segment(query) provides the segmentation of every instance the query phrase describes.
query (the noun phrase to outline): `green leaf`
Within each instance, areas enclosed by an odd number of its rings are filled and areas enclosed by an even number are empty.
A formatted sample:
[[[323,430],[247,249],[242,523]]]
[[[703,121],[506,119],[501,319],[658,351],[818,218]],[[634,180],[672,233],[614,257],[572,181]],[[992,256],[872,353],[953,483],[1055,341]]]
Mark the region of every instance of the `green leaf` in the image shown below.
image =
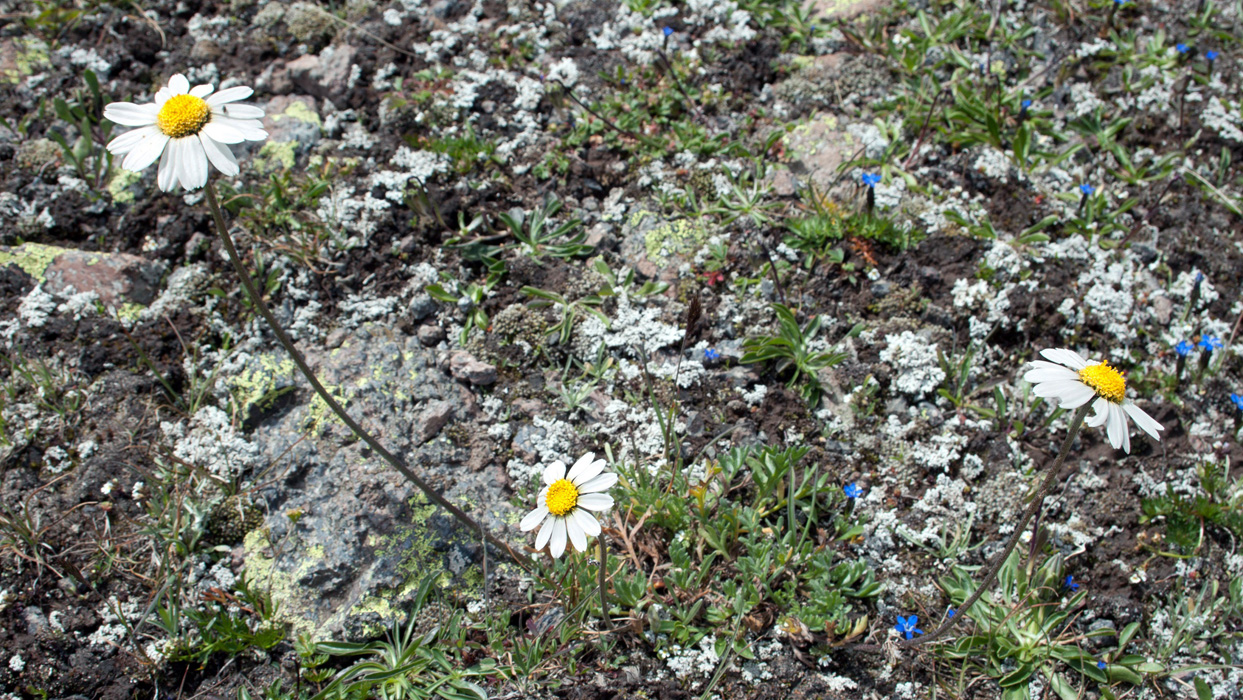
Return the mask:
[[[1198,700],[1213,700],[1212,691],[1206,682],[1199,676],[1194,676],[1194,684]]]

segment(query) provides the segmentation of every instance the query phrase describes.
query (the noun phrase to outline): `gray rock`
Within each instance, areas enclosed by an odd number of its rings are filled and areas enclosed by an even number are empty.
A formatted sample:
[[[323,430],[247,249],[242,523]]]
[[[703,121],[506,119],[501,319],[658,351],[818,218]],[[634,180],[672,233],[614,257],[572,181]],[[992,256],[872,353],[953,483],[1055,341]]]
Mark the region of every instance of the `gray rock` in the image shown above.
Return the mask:
[[[419,327],[417,331],[417,336],[420,342],[426,347],[433,347],[444,341],[447,336],[443,328],[438,325],[429,323]]]
[[[1165,326],[1171,322],[1174,309],[1173,301],[1169,297],[1162,295],[1151,297],[1150,304],[1150,312],[1153,318],[1161,325]]]
[[[450,373],[456,378],[477,386],[489,385],[495,382],[497,378],[497,370],[494,366],[479,360],[466,351],[454,351],[450,357]]]
[[[415,423],[419,443],[423,443],[435,436],[440,430],[454,415],[454,404],[448,401],[432,401],[420,414],[418,419]]]
[[[428,294],[416,294],[409,304],[409,313],[413,321],[421,321],[435,313],[437,307],[435,302]]]
[[[311,94],[327,98],[336,98],[344,94],[350,89],[349,80],[357,49],[348,45],[336,45],[327,47],[318,55],[304,55],[286,65],[290,79],[294,85]]]
[[[512,450],[517,457],[527,462],[534,462],[539,461],[539,455],[535,444],[545,436],[546,432],[544,428],[527,424],[519,427],[516,432],[511,445]]]
[[[712,233],[707,226],[695,220],[680,218],[671,218],[647,210],[639,210],[629,216],[622,228],[620,253],[627,263],[644,276],[657,277],[667,282],[676,281],[678,269],[682,263],[692,261],[696,252],[706,244]]]
[[[336,420],[308,390],[298,391],[291,407],[261,423],[250,437],[258,445],[266,462],[276,465],[258,494],[266,500],[269,513],[263,527],[246,535],[242,556],[248,576],[270,591],[278,605],[278,617],[299,632],[356,639],[379,633],[401,615],[418,583],[428,575],[441,576],[467,599],[478,594],[478,533],[466,531]],[[350,414],[426,481],[501,537],[512,530],[507,524],[517,516],[507,504],[497,466],[476,471],[466,468],[470,452],[448,440],[423,441],[450,420],[471,420],[478,409],[471,394],[436,366],[434,354],[413,338],[398,335],[386,328],[368,325],[358,330],[335,351],[308,351],[308,360],[330,392],[340,397]],[[489,571],[504,575],[504,557],[490,554]],[[464,573],[456,579],[450,569]]]

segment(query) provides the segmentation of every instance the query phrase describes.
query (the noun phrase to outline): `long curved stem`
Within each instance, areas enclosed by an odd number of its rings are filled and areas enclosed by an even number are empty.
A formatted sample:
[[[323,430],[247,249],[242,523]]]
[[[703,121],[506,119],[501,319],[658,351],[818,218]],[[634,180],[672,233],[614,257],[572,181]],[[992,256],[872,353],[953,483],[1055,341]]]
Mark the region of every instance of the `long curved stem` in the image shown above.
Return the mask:
[[[1003,549],[989,564],[985,575],[975,590],[957,610],[955,614],[930,633],[923,636],[896,642],[897,648],[909,648],[928,644],[945,635],[966,615],[975,602],[994,584],[1002,566],[1016,547],[1028,523],[1042,507],[1044,499],[1054,484],[1080,430],[1087,413],[1091,406],[1090,402],[1077,410],[1072,419],[1067,435],[1055,460],[1046,470],[1045,478],[1017,524],[1013,533]],[[882,645],[860,644],[848,648],[857,651],[882,651]]]
[[[213,183],[209,181],[205,189],[208,202],[223,245],[234,268],[241,279],[244,289],[254,305],[317,394],[353,433],[418,488],[433,502],[446,510],[465,526],[481,533],[488,542],[508,553],[515,563],[527,570],[532,568],[528,558],[488,531],[482,525],[436,491],[426,482],[414,473],[404,460],[393,454],[351,417],[332,395],[325,389],[263,300],[237,253],[220,209]]]

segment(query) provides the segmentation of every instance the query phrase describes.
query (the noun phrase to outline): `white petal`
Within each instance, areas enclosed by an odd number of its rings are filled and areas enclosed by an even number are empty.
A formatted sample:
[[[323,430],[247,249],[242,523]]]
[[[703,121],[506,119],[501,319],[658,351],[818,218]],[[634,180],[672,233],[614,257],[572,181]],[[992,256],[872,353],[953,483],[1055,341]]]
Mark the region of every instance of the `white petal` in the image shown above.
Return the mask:
[[[571,517],[565,518],[567,533],[570,540],[577,551],[582,552],[586,551],[587,547],[586,535],[576,519]]]
[[[1117,411],[1115,404],[1109,403],[1108,407],[1109,419],[1106,426],[1106,431],[1110,444],[1116,449],[1121,448],[1126,431],[1124,414],[1118,409]]]
[[[535,545],[536,550],[543,549],[549,541],[555,526],[555,522],[557,519],[553,517],[545,518],[543,525],[537,534]]]
[[[598,537],[601,531],[601,526],[594,516],[582,508],[576,508],[571,512],[574,519],[587,536]]]
[[[172,76],[169,81],[168,88],[174,95],[178,95],[187,94],[190,88],[189,80],[184,75],[179,73]]]
[[[167,151],[168,137],[161,133],[144,139],[132,149],[122,162],[120,167],[134,172],[138,172],[146,168]]]
[[[189,92],[190,95],[201,98],[205,98],[213,92],[213,86],[209,84],[203,84],[193,87]]]
[[[265,115],[264,109],[251,105],[241,104],[229,104],[222,107],[224,114],[231,118],[238,119],[251,119],[255,120],[262,119]]]
[[[526,515],[521,521],[519,525],[522,532],[527,532],[533,529],[538,525],[549,515],[549,511],[541,505]]]
[[[215,123],[232,128],[242,135],[245,140],[260,141],[266,139],[268,134],[262,127],[262,122],[256,119],[235,119],[220,112],[213,111],[210,123]]]
[[[594,511],[603,511],[612,508],[614,504],[613,498],[607,494],[597,493],[586,493],[579,496],[577,503],[579,507]]]
[[[1077,372],[1063,366],[1044,362],[1040,363],[1027,372],[1023,377],[1024,381],[1035,384],[1050,381],[1080,381]]]
[[[158,137],[161,133],[156,126],[150,126],[145,128],[135,129],[119,135],[110,141],[107,145],[107,150],[115,155],[121,155],[130,152],[136,147],[145,139]]]
[[[201,189],[206,184],[208,175],[208,162],[201,141],[194,136],[173,140],[180,150],[173,155],[180,160],[179,170],[182,187],[187,190]]]
[[[204,134],[199,134],[199,139],[209,161],[223,174],[228,177],[236,176],[240,171],[235,158],[229,148],[216,142]]]
[[[553,527],[550,545],[550,554],[555,558],[559,558],[564,552],[567,542],[567,533],[566,520],[560,517],[553,519]]]
[[[158,90],[154,98],[154,102],[157,108],[162,108],[164,105],[174,94],[168,87],[163,87]]]
[[[559,460],[557,460],[547,466],[543,474],[544,483],[549,485],[564,478],[566,469],[564,464]]]
[[[253,89],[245,86],[236,86],[219,91],[206,100],[209,105],[214,107],[238,100],[245,99],[253,94]]]
[[[157,183],[162,192],[171,192],[175,188],[177,180],[176,175],[176,163],[172,153],[171,145],[165,148],[159,166],[157,178]]]
[[[1124,402],[1122,407],[1131,418],[1133,419],[1137,426],[1150,436],[1159,441],[1160,439],[1159,431],[1163,430],[1163,426],[1135,404],[1128,402]]]
[[[233,144],[240,143],[246,140],[243,132],[222,119],[218,119],[213,116],[211,120],[203,126],[201,133],[206,135],[218,142],[224,144]]]
[[[1074,370],[1078,370],[1082,369],[1087,365],[1087,361],[1077,353],[1067,349],[1047,348],[1039,353],[1044,357],[1054,362],[1067,366]]]
[[[605,464],[605,460],[594,460],[594,454],[589,452],[574,465],[568,473],[567,478],[576,485],[584,483],[594,478],[603,471]]]
[[[156,104],[139,105],[126,102],[109,103],[104,109],[103,116],[107,119],[123,126],[149,126],[155,124],[159,108]]]
[[[1109,415],[1108,407],[1110,402],[1103,397],[1099,397],[1093,404],[1094,413],[1085,419],[1085,424],[1091,427],[1099,427],[1103,425],[1107,422]]]
[[[1095,391],[1078,380],[1072,381],[1058,381],[1044,382],[1034,386],[1033,393],[1038,396],[1048,398],[1056,398],[1060,406],[1064,408],[1076,408],[1088,402],[1095,395]]]
[[[618,482],[619,478],[616,473],[609,472],[601,474],[590,480],[578,486],[580,494],[599,492],[608,490]]]

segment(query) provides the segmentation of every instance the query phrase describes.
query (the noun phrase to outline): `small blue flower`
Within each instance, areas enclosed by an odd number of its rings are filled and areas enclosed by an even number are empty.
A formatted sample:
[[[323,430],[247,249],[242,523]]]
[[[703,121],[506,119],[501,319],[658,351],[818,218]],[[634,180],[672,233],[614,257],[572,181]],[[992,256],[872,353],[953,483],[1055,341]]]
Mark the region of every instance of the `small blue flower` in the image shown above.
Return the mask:
[[[1090,195],[1094,193],[1095,189],[1092,185],[1087,183],[1083,183],[1078,187],[1082,194],[1086,195]]]
[[[1230,394],[1230,399],[1233,404],[1241,411],[1243,411],[1243,395],[1237,394]]]
[[[1175,47],[1179,54],[1184,54],[1188,52],[1190,48],[1186,44],[1178,43]]]
[[[1200,284],[1204,281],[1205,277],[1202,272],[1197,270],[1194,279],[1194,284]]]
[[[848,499],[855,499],[862,495],[863,489],[853,482],[843,487],[844,493]]]
[[[1129,1],[1130,0],[1114,0],[1115,4],[1122,6],[1122,5],[1126,5]]]
[[[1064,587],[1072,591],[1078,590],[1081,586],[1073,581],[1073,575],[1067,575],[1064,582]]]
[[[664,26],[662,31],[665,37],[671,36],[675,32],[672,28],[668,26]]]
[[[1184,357],[1189,355],[1194,350],[1194,345],[1187,340],[1182,340],[1174,348],[1177,354]]]
[[[956,610],[952,608],[949,608],[947,612],[947,616],[950,618],[954,618],[956,614]]]
[[[1215,60],[1218,56],[1218,52],[1214,50],[1210,50],[1205,53],[1205,57],[1207,61],[1211,62]]]
[[[915,634],[924,634],[923,630],[917,628],[918,618],[916,615],[911,615],[908,619],[901,616],[896,617],[898,621],[895,627],[897,631],[904,634],[907,640],[912,639]]]
[[[1215,336],[1205,334],[1197,344],[1201,348],[1206,352],[1209,353],[1216,349],[1220,349],[1223,345],[1221,339]]]
[[[713,361],[719,359],[720,355],[719,351],[714,348],[707,348],[704,352],[704,356],[706,360]]]
[[[879,174],[869,173],[862,173],[861,178],[862,182],[869,187],[874,187],[881,182],[881,177]]]
[[[1023,111],[1025,111],[1032,105],[1033,101],[1030,99],[1023,99],[1020,104]]]
[[[1101,670],[1105,670],[1107,666],[1106,662],[1102,660],[1097,662],[1097,667]]]

